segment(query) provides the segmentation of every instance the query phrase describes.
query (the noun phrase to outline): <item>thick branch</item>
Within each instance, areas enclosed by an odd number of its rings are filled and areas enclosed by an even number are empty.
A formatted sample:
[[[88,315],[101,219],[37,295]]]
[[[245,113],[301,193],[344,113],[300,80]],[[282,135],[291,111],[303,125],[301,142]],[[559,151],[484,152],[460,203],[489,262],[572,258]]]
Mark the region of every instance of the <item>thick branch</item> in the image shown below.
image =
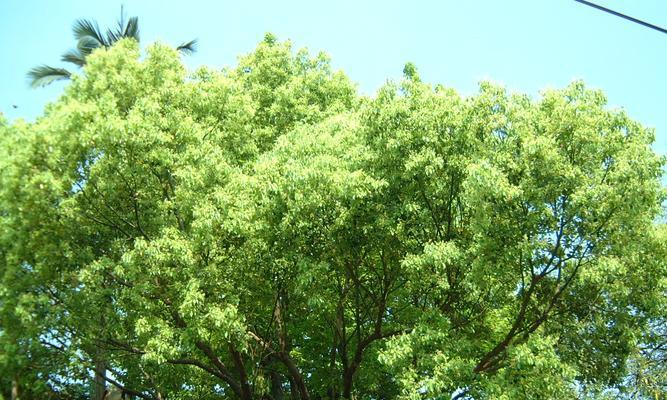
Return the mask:
[[[276,304],[274,315],[276,323],[276,327],[280,349],[280,351],[276,353],[277,358],[286,366],[290,375],[300,394],[301,400],[307,400],[310,398],[308,390],[305,384],[305,381],[301,372],[298,368],[289,354],[290,346],[287,335],[287,330],[284,322],[282,300],[279,295]]]
[[[220,373],[220,377],[226,382],[239,397],[244,398],[242,390],[240,385],[232,377],[225,365],[215,353],[210,346],[202,341],[199,340],[195,342],[196,347],[202,351],[212,363]]]
[[[249,383],[248,377],[245,368],[241,353],[236,350],[230,342],[229,346],[229,350],[236,369],[238,372],[240,380],[240,387],[242,394],[242,398],[248,400],[252,399],[252,392]]]

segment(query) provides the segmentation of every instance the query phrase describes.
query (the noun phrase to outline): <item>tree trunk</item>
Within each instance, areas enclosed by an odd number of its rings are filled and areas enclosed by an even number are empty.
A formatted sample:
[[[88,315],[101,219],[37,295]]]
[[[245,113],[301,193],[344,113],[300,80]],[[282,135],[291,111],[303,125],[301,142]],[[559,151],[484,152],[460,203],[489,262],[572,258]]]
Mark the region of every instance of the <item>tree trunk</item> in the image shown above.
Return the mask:
[[[342,397],[347,400],[351,399],[351,394],[353,385],[354,371],[354,370],[350,368],[351,369],[346,369],[343,374],[343,390]]]
[[[276,371],[272,369],[269,374],[270,374],[271,386],[271,396],[273,400],[283,400],[283,396],[282,381],[280,375]]]
[[[106,376],[106,368],[105,363],[101,356],[101,351],[98,350],[94,362],[94,374],[92,396],[92,400],[103,400],[107,387],[105,378]]]
[[[299,390],[292,376],[288,376],[288,378],[290,385],[290,394],[291,400],[300,400]]]
[[[19,400],[20,393],[18,377],[15,377],[11,382],[11,400]]]

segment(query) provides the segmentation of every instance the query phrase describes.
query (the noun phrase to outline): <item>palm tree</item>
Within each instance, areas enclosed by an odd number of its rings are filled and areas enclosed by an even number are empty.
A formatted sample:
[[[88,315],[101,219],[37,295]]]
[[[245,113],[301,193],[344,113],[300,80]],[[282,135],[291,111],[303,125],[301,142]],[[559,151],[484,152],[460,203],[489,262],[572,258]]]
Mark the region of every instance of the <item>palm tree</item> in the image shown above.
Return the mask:
[[[85,19],[78,19],[73,26],[74,37],[77,41],[77,46],[62,55],[61,60],[82,67],[86,64],[87,57],[98,47],[109,48],[122,38],[132,38],[139,41],[138,17],[132,17],[126,20],[121,6],[121,16],[117,26],[113,29],[108,29],[104,35],[96,22]],[[30,84],[33,88],[47,85],[57,80],[70,79],[72,73],[66,69],[53,67],[46,65],[41,65],[31,69],[28,73]],[[196,51],[197,39],[178,45],[177,50],[185,54],[190,54]]]

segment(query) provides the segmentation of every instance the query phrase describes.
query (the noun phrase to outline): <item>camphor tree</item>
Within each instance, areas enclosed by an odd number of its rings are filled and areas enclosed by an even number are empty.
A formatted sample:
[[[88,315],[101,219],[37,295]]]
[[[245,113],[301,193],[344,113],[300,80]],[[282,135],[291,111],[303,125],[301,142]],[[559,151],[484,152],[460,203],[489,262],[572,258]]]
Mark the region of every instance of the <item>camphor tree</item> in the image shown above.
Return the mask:
[[[654,134],[620,112],[606,109],[604,96],[577,83],[545,93],[538,101],[483,83],[478,94],[465,99],[450,89],[421,82],[413,65],[407,65],[403,81],[385,85],[373,99],[360,96],[345,74],[333,72],[325,55],[312,56],[268,35],[255,51],[240,59],[237,68],[218,71],[203,68],[187,75],[173,49],[155,44],[141,61],[136,42],[125,40],[89,55],[85,69],[35,124],[3,124],[0,149],[1,371],[19,383],[42,382],[33,398],[76,396],[90,378],[97,351],[102,351],[109,371],[107,383],[143,399],[438,399],[562,399],[609,396],[661,396],[665,380],[648,348],[657,344],[664,313],[666,243],[664,225],[658,223],[664,192],[660,182],[664,160],[650,149]],[[631,392],[632,380],[642,375],[643,392]]]

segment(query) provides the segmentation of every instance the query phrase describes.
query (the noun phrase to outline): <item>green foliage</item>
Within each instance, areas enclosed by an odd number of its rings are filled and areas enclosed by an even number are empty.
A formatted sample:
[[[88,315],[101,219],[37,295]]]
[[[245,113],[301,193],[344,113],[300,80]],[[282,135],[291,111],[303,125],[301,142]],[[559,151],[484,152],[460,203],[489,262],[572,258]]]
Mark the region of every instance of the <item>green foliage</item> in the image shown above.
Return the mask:
[[[650,398],[665,396],[664,333],[667,247],[664,224],[658,223],[665,192],[660,183],[664,160],[650,149],[654,134],[620,112],[606,109],[604,96],[578,82],[534,100],[483,82],[477,95],[465,99],[449,89],[422,83],[413,64],[405,65],[405,80],[385,85],[374,98],[361,97],[344,73],[333,71],[325,54],[312,56],[268,34],[253,53],[240,58],[238,67],[217,72],[204,67],[188,75],[173,48],[154,44],[141,59],[137,42],[125,39],[88,55],[83,75],[75,76],[63,95],[35,124],[0,122],[0,381],[5,398],[13,379],[24,389],[24,398],[83,397],[96,361],[104,360],[110,382],[139,397],[186,399],[215,398],[271,399],[376,398],[562,399],[612,396]]]

